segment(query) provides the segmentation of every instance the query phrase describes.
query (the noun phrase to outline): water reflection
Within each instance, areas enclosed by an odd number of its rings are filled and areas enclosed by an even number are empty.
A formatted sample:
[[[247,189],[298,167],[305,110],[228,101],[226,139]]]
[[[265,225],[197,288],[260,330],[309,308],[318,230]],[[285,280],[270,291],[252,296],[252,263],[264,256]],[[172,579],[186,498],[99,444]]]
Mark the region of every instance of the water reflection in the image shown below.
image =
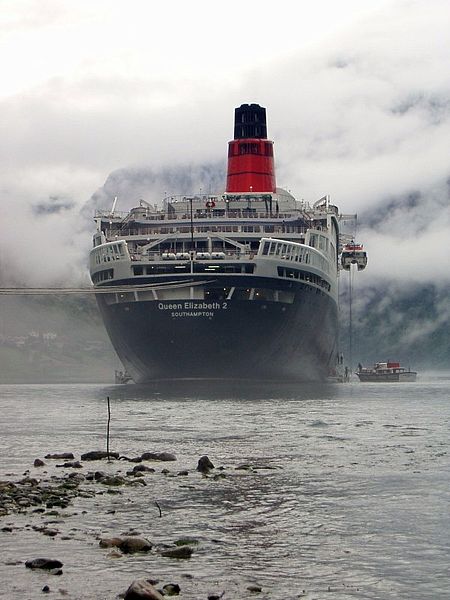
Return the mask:
[[[270,381],[253,382],[246,380],[191,380],[165,380],[144,384],[132,384],[109,386],[97,391],[104,397],[109,395],[111,399],[120,400],[132,400],[141,401],[169,399],[174,400],[190,400],[219,401],[224,399],[245,402],[251,402],[259,400],[297,400],[329,399],[337,396],[339,392],[339,384],[298,383]]]

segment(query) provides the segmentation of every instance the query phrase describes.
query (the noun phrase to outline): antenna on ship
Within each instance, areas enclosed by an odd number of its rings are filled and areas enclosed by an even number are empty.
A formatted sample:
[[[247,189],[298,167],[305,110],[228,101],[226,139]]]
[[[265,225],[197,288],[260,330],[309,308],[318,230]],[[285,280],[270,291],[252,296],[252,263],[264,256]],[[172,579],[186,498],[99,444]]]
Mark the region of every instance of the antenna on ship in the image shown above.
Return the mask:
[[[118,197],[116,196],[115,195],[113,202],[111,210],[111,215],[114,215],[115,209],[117,202]]]

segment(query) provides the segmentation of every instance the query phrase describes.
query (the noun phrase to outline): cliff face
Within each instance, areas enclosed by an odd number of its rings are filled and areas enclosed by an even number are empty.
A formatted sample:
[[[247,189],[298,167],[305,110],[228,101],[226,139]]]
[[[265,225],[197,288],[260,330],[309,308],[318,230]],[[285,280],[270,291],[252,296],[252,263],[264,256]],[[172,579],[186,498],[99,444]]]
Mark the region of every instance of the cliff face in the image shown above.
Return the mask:
[[[368,364],[378,361],[390,360],[399,360],[406,366],[430,369],[450,369],[450,305],[448,301],[450,293],[450,286],[422,285],[401,285],[390,282],[383,282],[374,287],[365,288],[360,290],[356,287],[353,292],[351,330],[350,332],[349,299],[348,289],[341,296],[341,347],[346,357],[350,362],[350,334],[352,339],[352,362]]]

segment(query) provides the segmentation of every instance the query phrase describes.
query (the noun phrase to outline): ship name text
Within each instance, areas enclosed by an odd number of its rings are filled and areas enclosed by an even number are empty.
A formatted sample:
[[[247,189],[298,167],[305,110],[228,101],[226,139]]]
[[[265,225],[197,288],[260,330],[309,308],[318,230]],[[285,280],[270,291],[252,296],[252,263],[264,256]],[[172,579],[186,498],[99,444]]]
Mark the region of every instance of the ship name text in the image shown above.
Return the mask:
[[[159,310],[166,311],[170,311],[170,315],[172,318],[185,317],[213,317],[216,310],[227,310],[228,306],[228,302],[222,302],[216,301],[212,302],[196,301],[183,301],[185,302],[168,303],[158,302],[157,307]]]

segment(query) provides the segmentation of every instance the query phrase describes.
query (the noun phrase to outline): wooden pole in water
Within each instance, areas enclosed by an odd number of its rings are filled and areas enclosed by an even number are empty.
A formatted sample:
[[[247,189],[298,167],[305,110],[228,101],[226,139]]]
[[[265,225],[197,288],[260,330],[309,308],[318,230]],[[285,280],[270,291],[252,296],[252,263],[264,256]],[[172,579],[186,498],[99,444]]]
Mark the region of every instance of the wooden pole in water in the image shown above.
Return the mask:
[[[110,399],[108,395],[107,400],[108,411],[107,430],[107,454],[108,462],[110,462],[109,446],[110,428],[110,420],[111,416],[110,405]]]

